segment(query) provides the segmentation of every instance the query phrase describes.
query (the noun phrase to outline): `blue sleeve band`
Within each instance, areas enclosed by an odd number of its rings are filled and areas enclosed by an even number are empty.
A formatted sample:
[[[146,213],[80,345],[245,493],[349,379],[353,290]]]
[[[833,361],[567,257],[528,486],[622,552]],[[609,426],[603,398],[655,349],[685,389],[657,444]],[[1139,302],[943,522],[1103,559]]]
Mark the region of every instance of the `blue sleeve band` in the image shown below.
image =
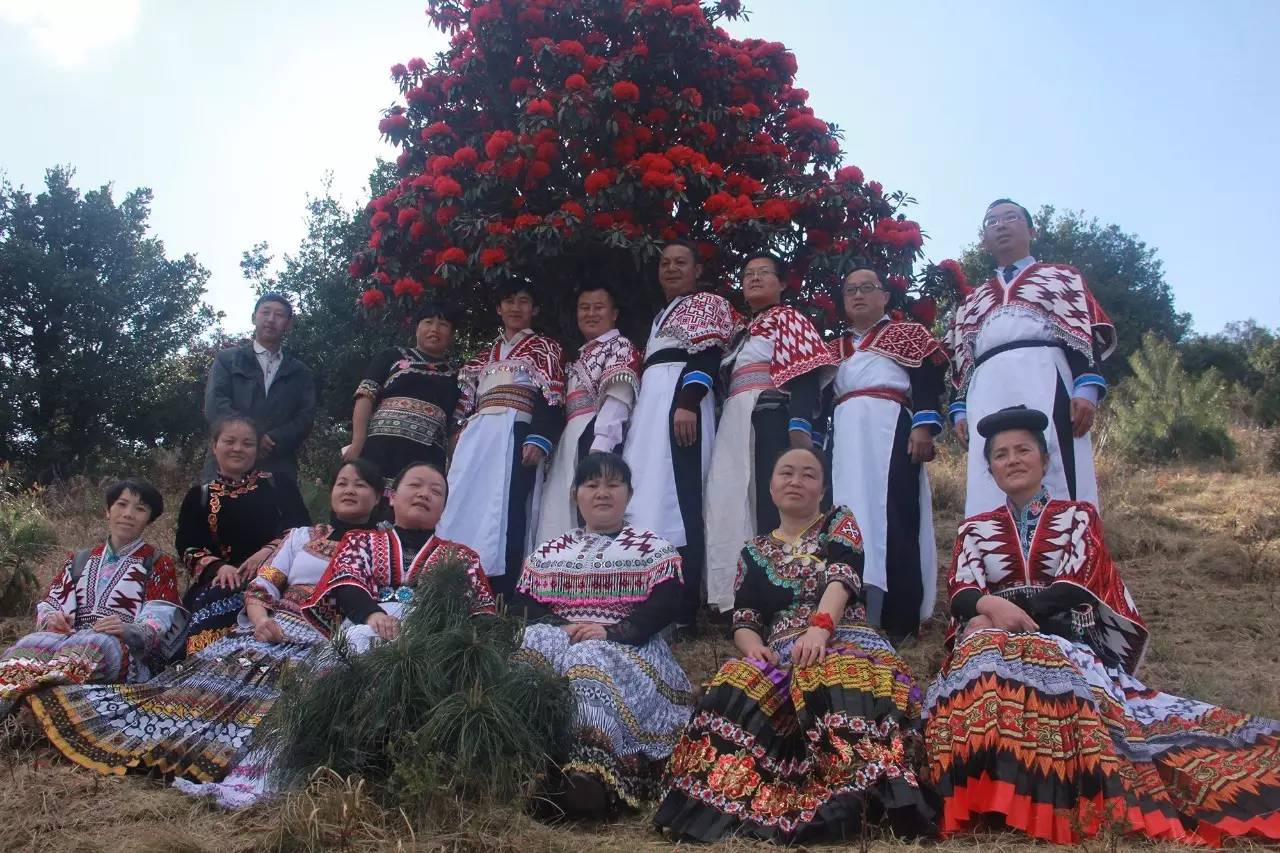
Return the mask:
[[[704,372],[700,371],[690,371],[685,375],[682,383],[682,387],[694,384],[699,384],[704,386],[710,390],[713,386],[713,381],[711,376]]]
[[[953,423],[958,420],[967,418],[966,402],[962,400],[951,403],[948,410],[949,416]]]
[[[531,434],[524,441],[524,445],[533,445],[543,450],[545,454],[550,454],[552,450],[552,445],[550,441],[541,435]]]
[[[802,431],[812,437],[813,432],[810,422],[801,418],[793,418],[789,420],[788,431]]]
[[[915,413],[912,419],[912,428],[923,426],[928,427],[932,434],[936,435],[942,431],[943,427],[943,423],[939,413],[932,410],[924,410]]]
[[[1108,384],[1104,377],[1099,374],[1093,373],[1085,373],[1075,378],[1073,387],[1076,390],[1086,386],[1094,386],[1098,387],[1101,394],[1105,394],[1108,389]]]

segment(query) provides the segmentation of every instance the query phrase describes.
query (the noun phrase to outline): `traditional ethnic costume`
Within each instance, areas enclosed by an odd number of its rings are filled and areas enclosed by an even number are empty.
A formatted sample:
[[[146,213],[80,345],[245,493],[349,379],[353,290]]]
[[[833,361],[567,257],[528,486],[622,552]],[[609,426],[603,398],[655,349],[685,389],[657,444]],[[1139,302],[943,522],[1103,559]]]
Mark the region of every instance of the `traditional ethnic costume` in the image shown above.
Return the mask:
[[[1049,414],[1054,428],[1046,434],[1051,459],[1045,482],[1052,493],[1097,504],[1098,494],[1090,437],[1073,438],[1069,405],[1073,395],[1096,403],[1107,392],[1106,380],[1097,372],[1099,363],[1116,348],[1115,328],[1076,270],[1064,265],[1040,263],[1029,257],[1001,269],[958,307],[945,341],[954,358],[953,382],[958,396],[951,406],[952,420],[966,419],[969,426],[968,471],[965,512],[968,517],[1000,504],[1005,499],[988,470],[983,451],[985,441],[976,431],[976,423],[988,414],[1018,403]]]
[[[224,565],[238,566],[260,549],[276,540],[285,529],[310,525],[308,513],[296,485],[290,480],[276,481],[272,474],[254,470],[237,481],[218,475],[212,482],[188,490],[179,512],[176,536],[176,548],[192,579],[182,602],[190,614],[189,634],[186,643],[186,654],[192,654],[227,634],[235,627],[244,596],[244,587],[230,589],[212,585],[218,571]]]
[[[615,452],[621,449],[626,426],[639,386],[639,353],[629,340],[613,329],[586,343],[582,348],[577,359],[567,367],[566,428],[550,460],[541,505],[537,541],[546,542],[578,526],[578,513],[570,493],[578,460],[593,451]]]
[[[365,622],[373,613],[384,612],[399,619],[414,598],[417,578],[445,561],[458,560],[466,564],[470,582],[473,614],[495,613],[496,603],[477,554],[467,546],[438,537],[433,531],[394,527],[357,531],[345,537],[310,597],[303,606],[305,612],[315,623],[324,624],[335,609],[346,619],[341,626],[348,643],[357,653],[366,650],[377,640],[377,635]]]
[[[299,605],[308,598],[348,524],[294,528],[247,588],[244,596],[262,602],[286,635],[282,643],[255,640],[253,627],[242,613],[235,631],[209,644],[143,685],[59,688],[32,698],[32,707],[51,742],[73,762],[105,774],[123,774],[128,770],[155,771],[175,778],[175,784],[186,792],[213,796],[224,806],[235,808],[249,805],[269,794],[270,753],[253,749],[254,731],[278,698],[282,678],[292,667],[310,664],[313,653],[328,640],[329,623],[305,619]]]
[[[703,516],[703,493],[715,438],[715,398],[712,392],[722,353],[740,326],[740,318],[725,298],[709,293],[692,293],[675,298],[654,319],[645,350],[645,362],[640,391],[622,454],[633,472],[633,495],[628,507],[628,516],[637,527],[652,530],[676,547],[681,555],[684,585],[679,624],[692,625],[704,591],[705,538]],[[677,408],[699,414],[697,439],[686,448],[675,441],[673,417]]]
[[[1103,829],[1137,833],[1152,838],[1216,844],[1229,837],[1280,839],[1280,721],[1251,716],[1149,689],[1133,676],[1147,646],[1148,633],[1104,543],[1097,510],[1090,502],[1050,500],[1045,489],[1020,512],[1007,505],[965,520],[959,528],[949,579],[954,619],[947,640],[950,653],[926,698],[929,779],[943,800],[942,832],[950,834],[972,829],[987,813],[1000,817],[1003,825],[1052,842],[1074,843]],[[985,593],[1012,600],[1037,621],[1041,632],[1014,634],[991,628],[957,639]]]
[[[355,393],[356,398],[367,397],[374,405],[361,457],[377,464],[386,477],[388,487],[398,472],[413,462],[429,462],[445,470],[450,425],[458,400],[457,366],[450,361],[429,356],[412,347],[391,347],[378,354],[371,362]]]
[[[680,557],[672,546],[652,532],[627,526],[614,536],[578,528],[541,545],[527,560],[513,608],[524,608],[530,623],[525,630],[520,656],[549,667],[568,679],[576,701],[572,725],[570,753],[560,766],[564,774],[586,773],[602,784],[612,800],[636,809],[657,796],[661,772],[690,713],[691,684],[658,632],[676,619],[682,598]],[[572,643],[560,626],[572,622],[590,622],[606,626],[606,639]]]
[[[795,542],[786,543],[773,534],[754,538],[742,549],[732,628],[756,631],[781,658],[779,666],[742,659],[728,661],[711,680],[668,765],[668,790],[654,820],[675,839],[711,842],[737,834],[789,843],[811,839],[858,837],[864,813],[871,821],[887,816],[898,835],[929,833],[931,814],[918,783],[920,693],[905,664],[883,636],[865,624],[860,602],[861,536],[849,510],[838,506],[820,516]],[[822,663],[788,670],[794,642],[806,631],[825,591],[833,583],[845,585],[851,596]]]
[[[180,646],[187,615],[179,603],[175,562],[140,538],[116,551],[106,542],[70,555],[36,609],[36,631],[21,638],[0,657],[0,717],[6,716],[23,697],[45,687],[66,684],[135,682],[148,680]],[[109,616],[118,616],[125,625],[123,639],[92,629],[95,622]],[[74,628],[71,634],[46,629],[53,614],[63,614]]]
[[[812,322],[795,308],[776,304],[752,318],[744,333],[721,364],[729,395],[722,411],[706,486],[705,508],[707,549],[707,602],[722,612],[733,608],[735,566],[744,541],[778,526],[779,515],[768,490],[775,459],[790,446],[790,432],[798,430],[811,437],[821,385],[831,378],[834,359]]]
[[[463,367],[459,374],[458,420],[466,419],[449,469],[449,500],[439,525],[440,535],[464,544],[478,553],[485,572],[499,591],[513,590],[525,555],[532,549],[537,528],[541,483],[545,462],[533,467],[522,464],[523,446],[535,445],[549,455],[563,428],[564,384],[562,348],[555,341],[526,329],[506,341],[502,336]]]
[[[919,323],[894,321],[886,316],[864,333],[850,332],[831,344],[832,354],[839,365],[833,385],[833,410],[831,426],[832,492],[834,502],[852,509],[864,538],[865,559],[863,581],[870,625],[884,628],[892,638],[916,634],[921,621],[931,616],[936,599],[937,561],[930,484],[924,465],[912,462],[907,449],[911,430],[924,425],[935,435],[943,429],[938,407],[943,392],[948,361],[940,343]]]

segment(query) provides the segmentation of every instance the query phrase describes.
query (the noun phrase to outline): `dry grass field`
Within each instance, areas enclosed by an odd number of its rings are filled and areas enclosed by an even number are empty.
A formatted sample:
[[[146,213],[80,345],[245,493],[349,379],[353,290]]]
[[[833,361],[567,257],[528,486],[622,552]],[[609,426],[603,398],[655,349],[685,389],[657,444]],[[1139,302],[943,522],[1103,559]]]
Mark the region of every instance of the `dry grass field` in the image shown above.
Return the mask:
[[[1113,553],[1152,631],[1153,641],[1143,677],[1152,686],[1257,713],[1280,717],[1280,475],[1264,470],[1262,449],[1268,437],[1256,431],[1236,433],[1242,453],[1232,466],[1132,468],[1101,459],[1103,515]],[[456,807],[410,828],[402,815],[378,808],[358,784],[322,779],[308,791],[242,814],[229,814],[193,801],[154,779],[101,777],[53,758],[31,734],[10,722],[0,734],[0,850],[241,851],[260,850],[567,851],[670,851],[643,814],[592,826],[550,826],[519,814]],[[72,484],[45,497],[63,546],[82,546],[99,534],[97,487]],[[948,446],[932,468],[940,554],[949,554],[963,490],[959,452]],[[678,647],[677,654],[695,680],[706,678],[732,650],[725,640],[703,639]],[[935,673],[941,657],[941,621],[936,621],[902,650],[922,683]],[[1011,835],[980,835],[929,846],[942,850],[1009,851],[1039,848]],[[174,473],[165,491],[174,508],[151,533],[154,541],[170,543],[182,478]],[[0,641],[7,643],[30,626],[30,618],[0,622]],[[741,841],[708,846],[709,853],[771,849]],[[1085,847],[1097,851],[1127,847],[1125,840],[1098,839]],[[911,846],[883,838],[870,846],[903,849]],[[46,579],[57,561],[52,557],[42,569]]]

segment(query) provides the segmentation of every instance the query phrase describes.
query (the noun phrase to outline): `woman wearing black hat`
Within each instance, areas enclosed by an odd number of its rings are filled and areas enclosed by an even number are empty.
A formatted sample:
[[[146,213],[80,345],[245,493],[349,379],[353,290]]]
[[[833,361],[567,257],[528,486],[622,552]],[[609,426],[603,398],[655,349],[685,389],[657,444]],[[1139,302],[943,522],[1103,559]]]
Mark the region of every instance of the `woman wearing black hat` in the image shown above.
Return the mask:
[[[1089,502],[1055,499],[1043,486],[1049,459],[1046,413],[1016,405],[986,416],[977,424],[989,470],[1007,499],[999,508],[967,518],[960,526],[949,577],[952,623],[946,642],[949,653],[925,700],[929,778],[944,804],[940,826],[944,835],[972,829],[989,815],[1004,826],[1051,842],[1072,843],[1103,830],[1217,846],[1226,837],[1280,838],[1280,723],[1149,689],[1135,678],[1149,634],[1104,542],[1097,509]]]
[[[455,317],[450,308],[441,302],[429,301],[420,307],[414,318],[414,346],[396,346],[385,349],[371,361],[363,379],[356,388],[352,423],[352,441],[343,454],[344,461],[363,457],[392,475],[414,462],[431,462],[444,471],[450,427],[459,395],[457,380],[458,366],[446,356],[454,337]]]

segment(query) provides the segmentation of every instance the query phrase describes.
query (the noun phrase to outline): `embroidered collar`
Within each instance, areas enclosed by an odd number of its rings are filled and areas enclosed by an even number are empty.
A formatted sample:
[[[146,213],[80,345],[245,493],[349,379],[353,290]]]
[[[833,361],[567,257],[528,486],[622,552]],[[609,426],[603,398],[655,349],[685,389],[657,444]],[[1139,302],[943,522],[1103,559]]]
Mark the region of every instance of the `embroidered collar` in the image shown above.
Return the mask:
[[[605,343],[619,336],[620,331],[615,327],[588,341],[584,345],[584,349],[593,345]]]
[[[1025,556],[1029,557],[1032,540],[1036,528],[1049,500],[1047,489],[1042,485],[1034,497],[1020,510],[1014,506],[1011,500],[1007,500],[1007,507],[1014,521],[1018,534],[1021,547]]]
[[[864,331],[860,332],[854,328],[850,327],[848,334],[855,344],[859,346],[870,337],[872,333],[884,324],[890,321],[889,315],[885,314]]]
[[[108,536],[105,542],[103,553],[103,558],[106,562],[111,563],[130,556],[140,548],[144,544],[144,539],[140,536],[134,540],[117,550],[112,547],[110,536]]]

